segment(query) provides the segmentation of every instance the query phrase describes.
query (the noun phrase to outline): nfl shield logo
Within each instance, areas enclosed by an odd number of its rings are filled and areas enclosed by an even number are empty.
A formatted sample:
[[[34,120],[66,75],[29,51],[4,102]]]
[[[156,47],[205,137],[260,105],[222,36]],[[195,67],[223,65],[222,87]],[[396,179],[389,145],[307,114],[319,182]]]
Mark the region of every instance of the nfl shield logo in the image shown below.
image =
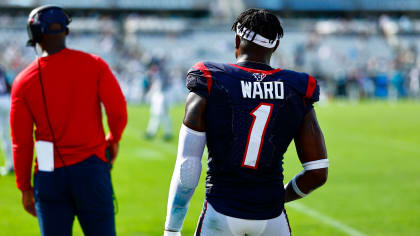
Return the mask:
[[[261,82],[266,76],[266,74],[260,73],[253,73],[254,78],[259,82]]]

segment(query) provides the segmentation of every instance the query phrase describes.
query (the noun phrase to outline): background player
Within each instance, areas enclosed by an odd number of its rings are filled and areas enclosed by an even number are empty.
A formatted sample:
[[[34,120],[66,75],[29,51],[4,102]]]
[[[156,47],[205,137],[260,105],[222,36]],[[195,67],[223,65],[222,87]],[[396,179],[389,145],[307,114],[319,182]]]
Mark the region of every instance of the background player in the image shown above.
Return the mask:
[[[149,79],[148,80],[151,85],[148,94],[150,98],[150,116],[148,124],[146,131],[146,139],[153,139],[156,135],[160,127],[162,127],[164,140],[169,141],[172,137],[172,127],[169,108],[170,108],[170,98],[168,93],[170,88],[169,74],[168,73],[165,65],[166,63],[165,58],[152,58],[146,74]]]
[[[328,170],[328,162],[324,140],[312,104],[319,100],[319,88],[314,78],[309,75],[288,70],[274,69],[269,66],[271,56],[278,46],[279,40],[283,35],[283,29],[277,17],[265,10],[249,9],[241,14],[234,22],[231,30],[236,31],[235,48],[236,64],[198,63],[191,69],[187,76],[187,87],[190,91],[187,101],[185,115],[179,137],[178,154],[169,194],[165,231],[165,235],[179,235],[188,207],[189,202],[200,177],[201,169],[201,158],[206,142],[209,153],[208,167],[206,183],[206,198],[203,211],[195,235],[291,235],[284,207],[284,202],[292,201],[305,196],[326,182]],[[302,163],[304,170],[293,178],[287,186],[283,188],[283,177],[282,158],[293,138],[299,158]]]

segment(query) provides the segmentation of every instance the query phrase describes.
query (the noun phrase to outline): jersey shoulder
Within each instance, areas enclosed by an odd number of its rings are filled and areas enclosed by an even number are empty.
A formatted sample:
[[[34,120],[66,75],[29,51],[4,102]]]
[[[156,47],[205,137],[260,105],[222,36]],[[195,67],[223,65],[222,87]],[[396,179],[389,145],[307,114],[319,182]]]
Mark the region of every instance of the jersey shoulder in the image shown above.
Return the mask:
[[[188,73],[197,74],[206,77],[212,76],[210,77],[216,77],[218,72],[229,72],[229,64],[224,63],[208,62],[210,61],[201,62],[201,61],[196,63],[192,66],[188,72]]]
[[[279,72],[279,74],[280,78],[287,84],[292,87],[303,97],[313,103],[319,101],[319,99],[320,89],[317,81],[314,77],[309,74],[301,72],[298,72],[290,70],[283,70]]]
[[[186,86],[191,92],[195,92],[201,96],[208,97],[210,94],[214,80],[219,80],[217,75],[221,72],[225,72],[228,64],[211,62],[201,62],[201,61],[194,64],[189,70],[187,74],[186,81]]]

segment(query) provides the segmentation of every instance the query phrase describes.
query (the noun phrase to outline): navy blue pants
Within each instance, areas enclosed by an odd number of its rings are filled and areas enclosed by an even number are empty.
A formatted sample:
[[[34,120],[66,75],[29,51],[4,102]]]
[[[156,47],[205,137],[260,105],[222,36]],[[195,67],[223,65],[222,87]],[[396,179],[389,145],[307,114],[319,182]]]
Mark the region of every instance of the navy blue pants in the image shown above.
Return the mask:
[[[104,162],[94,155],[86,160],[77,164],[66,167],[58,168],[51,172],[46,172],[40,171],[35,175],[34,180],[35,207],[42,236],[71,236],[75,216],[77,216],[83,231],[86,236],[112,236],[116,235],[115,228],[114,210],[113,201],[113,191],[108,164]]]

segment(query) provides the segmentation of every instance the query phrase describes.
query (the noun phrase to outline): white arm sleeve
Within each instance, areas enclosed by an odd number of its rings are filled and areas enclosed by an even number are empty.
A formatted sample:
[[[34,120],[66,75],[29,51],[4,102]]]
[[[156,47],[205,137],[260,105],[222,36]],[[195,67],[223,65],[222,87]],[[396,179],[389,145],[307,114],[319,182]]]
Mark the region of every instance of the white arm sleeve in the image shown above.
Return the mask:
[[[179,135],[177,159],[170,186],[167,209],[167,213],[165,225],[165,230],[180,231],[181,229],[186,215],[190,200],[199,181],[201,170],[201,161],[206,141],[206,137],[205,132],[199,132],[182,125]]]

